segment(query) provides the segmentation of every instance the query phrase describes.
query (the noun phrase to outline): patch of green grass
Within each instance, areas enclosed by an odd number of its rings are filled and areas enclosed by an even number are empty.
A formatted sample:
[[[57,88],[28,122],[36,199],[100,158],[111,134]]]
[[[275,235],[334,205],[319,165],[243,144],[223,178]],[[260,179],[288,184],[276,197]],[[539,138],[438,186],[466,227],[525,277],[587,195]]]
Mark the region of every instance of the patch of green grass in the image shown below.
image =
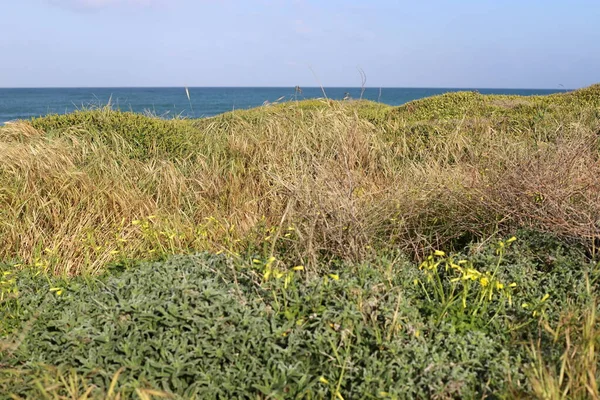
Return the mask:
[[[36,129],[44,130],[50,137],[73,133],[109,144],[113,144],[112,138],[119,137],[126,141],[129,148],[129,157],[141,160],[145,160],[157,155],[170,158],[185,157],[192,152],[195,144],[193,140],[196,132],[191,125],[190,121],[177,119],[165,120],[146,116],[130,112],[116,112],[107,107],[102,109],[79,111],[63,115],[53,115],[41,118],[36,118],[31,121],[31,125]]]

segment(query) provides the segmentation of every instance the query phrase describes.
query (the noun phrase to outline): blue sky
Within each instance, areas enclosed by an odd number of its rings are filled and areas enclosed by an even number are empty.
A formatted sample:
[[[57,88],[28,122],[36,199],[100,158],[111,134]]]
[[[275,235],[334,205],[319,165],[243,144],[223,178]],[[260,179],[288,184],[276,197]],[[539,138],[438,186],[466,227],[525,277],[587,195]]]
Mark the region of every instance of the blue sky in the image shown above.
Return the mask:
[[[384,87],[559,88],[576,88],[600,82],[600,1],[596,0],[312,0],[0,0],[0,87],[149,86],[360,86],[359,67],[367,73],[367,86]]]

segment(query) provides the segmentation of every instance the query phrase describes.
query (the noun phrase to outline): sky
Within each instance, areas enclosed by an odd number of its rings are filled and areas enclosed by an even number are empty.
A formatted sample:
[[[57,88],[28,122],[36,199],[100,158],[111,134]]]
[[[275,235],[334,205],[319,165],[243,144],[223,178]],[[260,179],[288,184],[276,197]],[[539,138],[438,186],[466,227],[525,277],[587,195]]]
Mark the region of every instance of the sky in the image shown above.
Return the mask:
[[[368,87],[541,88],[577,88],[600,82],[600,0],[251,0],[0,0],[0,87],[263,86],[361,86],[359,68],[366,73]]]

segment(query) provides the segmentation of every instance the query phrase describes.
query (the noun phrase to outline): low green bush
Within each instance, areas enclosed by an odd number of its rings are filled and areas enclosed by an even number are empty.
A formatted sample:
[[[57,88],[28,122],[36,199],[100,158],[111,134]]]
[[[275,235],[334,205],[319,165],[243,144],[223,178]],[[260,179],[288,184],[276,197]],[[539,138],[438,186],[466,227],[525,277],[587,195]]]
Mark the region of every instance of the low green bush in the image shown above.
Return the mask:
[[[340,265],[334,270],[307,271],[302,267],[287,267],[272,259],[233,260],[223,256],[204,254],[174,257],[164,262],[147,263],[94,278],[77,278],[65,281],[27,271],[11,272],[9,266],[2,267],[13,288],[0,307],[0,335],[15,338],[1,352],[0,392],[28,398],[63,389],[46,385],[49,364],[66,374],[73,371],[90,383],[93,396],[105,396],[118,370],[117,390],[128,397],[137,389],[151,388],[183,398],[477,398],[529,392],[526,375],[531,356],[527,345],[533,340],[546,340],[545,356],[558,365],[563,347],[540,333],[540,321],[553,322],[566,307],[579,307],[586,301],[586,278],[596,288],[597,271],[581,250],[539,234],[521,233],[517,241],[506,240],[471,249],[470,254],[445,255],[438,251],[430,260],[438,263],[436,276],[426,264],[419,266],[391,253],[370,264]],[[512,282],[510,303],[497,292],[482,299],[486,307],[477,307],[480,291],[496,281],[483,282],[482,277],[491,276],[508,286]],[[443,268],[447,263],[458,263],[481,273],[474,279],[454,279],[453,270]],[[469,283],[471,288],[464,307],[460,291]],[[433,289],[435,282],[446,296],[442,300]]]

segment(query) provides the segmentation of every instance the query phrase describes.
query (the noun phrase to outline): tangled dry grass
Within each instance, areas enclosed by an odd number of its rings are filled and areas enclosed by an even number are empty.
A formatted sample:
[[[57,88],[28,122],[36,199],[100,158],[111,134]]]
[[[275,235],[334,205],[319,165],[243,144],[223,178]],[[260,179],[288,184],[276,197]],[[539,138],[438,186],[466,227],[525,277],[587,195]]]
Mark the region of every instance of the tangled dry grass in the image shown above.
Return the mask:
[[[105,109],[49,117],[9,125],[0,129],[0,200],[0,258],[68,275],[99,271],[108,263],[205,249],[235,253],[251,247],[311,266],[317,260],[364,260],[388,248],[403,248],[418,257],[432,249],[457,246],[501,231],[524,227],[559,234],[587,243],[593,251],[600,232],[600,165],[598,161],[600,122],[600,87],[596,86],[570,93],[524,99],[505,96],[485,96],[469,92],[449,94],[394,107],[368,102],[338,102],[315,100],[230,113],[204,120],[163,120]]]

